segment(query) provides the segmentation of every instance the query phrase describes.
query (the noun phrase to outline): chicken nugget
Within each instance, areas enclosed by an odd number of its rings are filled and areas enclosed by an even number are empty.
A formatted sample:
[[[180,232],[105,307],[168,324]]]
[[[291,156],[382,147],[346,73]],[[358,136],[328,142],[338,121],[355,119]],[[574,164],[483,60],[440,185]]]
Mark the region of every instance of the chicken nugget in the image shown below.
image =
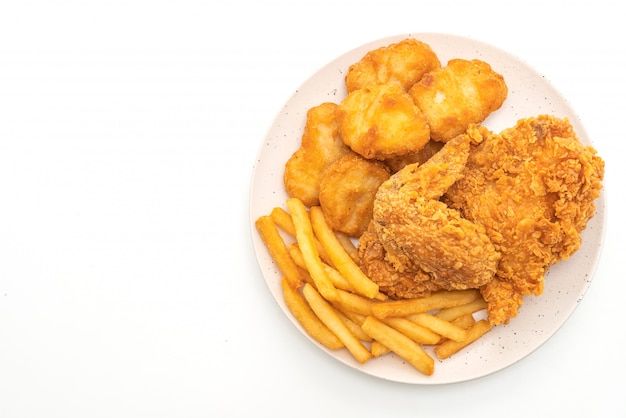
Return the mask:
[[[365,231],[372,218],[373,204],[376,192],[379,186],[389,178],[390,174],[384,165],[380,162],[372,160],[367,160],[355,153],[349,153],[331,165],[325,173],[320,184],[320,190],[319,199],[322,210],[331,228],[353,237],[358,237]]]
[[[349,147],[344,144],[339,134],[335,116],[336,104],[328,102],[311,108],[307,113],[307,118],[299,149],[286,162],[283,179],[286,190],[289,196],[298,198],[307,206],[319,205],[319,187],[324,171],[332,164],[350,151]]]
[[[424,75],[409,91],[415,102],[427,118],[430,127],[432,140],[445,142],[465,132],[471,123],[479,123],[486,119],[488,115],[499,108],[507,97],[508,91],[503,76],[493,71],[490,65],[480,60],[453,59],[444,67]]]
[[[336,118],[341,136],[346,144],[354,151],[366,158],[384,160],[416,152],[423,148],[430,139],[430,131],[426,118],[413,101],[410,95],[399,86],[395,84],[385,84],[366,87],[352,92],[338,105],[336,112]]]
[[[347,92],[351,92],[370,85],[395,83],[407,90],[421,78],[424,74],[441,66],[438,57],[428,44],[412,38],[408,38],[399,42],[370,51],[358,62],[349,67],[346,79]]]

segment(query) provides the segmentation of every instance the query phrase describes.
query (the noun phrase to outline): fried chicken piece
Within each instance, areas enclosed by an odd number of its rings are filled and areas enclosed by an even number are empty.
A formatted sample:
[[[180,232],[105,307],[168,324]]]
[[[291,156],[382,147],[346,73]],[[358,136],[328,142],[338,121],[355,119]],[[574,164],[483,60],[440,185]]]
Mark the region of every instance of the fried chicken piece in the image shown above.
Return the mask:
[[[346,144],[354,151],[366,158],[383,160],[416,152],[423,148],[428,142],[430,138],[430,131],[425,117],[409,95],[400,86],[391,84],[366,87],[352,92],[338,105],[336,112],[336,118],[340,134]]]
[[[418,267],[414,266],[406,266],[402,272],[398,271],[385,257],[387,253],[377,235],[375,229],[374,222],[370,222],[367,230],[360,236],[358,250],[359,264],[364,273],[379,285],[379,290],[383,293],[391,297],[398,298],[416,298],[428,296],[433,292],[442,289],[439,285],[433,281],[431,275],[425,272]]]
[[[367,228],[372,218],[372,213],[375,194],[379,186],[389,178],[390,174],[387,168],[380,162],[373,160],[368,160],[353,152],[350,152],[330,166],[326,171],[321,181],[319,197],[320,205],[329,224],[333,229],[353,237],[359,237]]]
[[[482,288],[482,293],[488,304],[488,314],[491,324],[504,324],[516,316],[525,295],[541,295],[543,290],[544,276],[549,266],[572,255],[581,245],[581,232],[595,212],[595,201],[600,194],[604,172],[604,163],[592,147],[582,145],[568,120],[545,115],[519,121],[515,126],[495,135],[482,126],[471,126],[468,133],[478,145],[473,147],[461,178],[449,189],[442,200],[460,211],[465,218],[484,225],[486,233],[502,257],[497,267],[496,278]]]
[[[470,124],[482,122],[494,111],[500,108],[507,96],[508,90],[503,76],[493,71],[490,65],[485,62],[478,60],[453,59],[448,62],[446,66],[432,71],[424,75],[409,91],[415,102],[425,115],[430,127],[432,140],[445,142],[466,131]]]
[[[398,273],[422,271],[430,276],[430,282],[421,283],[419,279],[412,279],[416,286],[427,286],[429,291],[434,287],[447,290],[477,288],[493,279],[500,256],[485,233],[484,227],[461,217],[460,213],[438,200],[454,182],[458,180],[465,166],[470,150],[469,136],[461,135],[448,143],[423,165],[415,164],[408,165],[382,184],[376,195],[373,214],[373,229],[385,252],[384,258]],[[406,287],[406,281],[401,279],[398,287]],[[398,294],[391,283],[391,292]],[[418,288],[414,292],[421,293],[422,289]],[[368,260],[362,259],[363,265]],[[365,270],[371,270],[366,265]]]
[[[299,198],[306,206],[314,206],[319,204],[319,187],[323,174],[330,165],[351,151],[342,141],[335,118],[336,103],[323,103],[310,109],[307,113],[307,120],[301,140],[301,145],[289,159],[286,163],[283,177],[284,185],[289,196]]]
[[[371,50],[358,62],[350,66],[346,78],[346,85],[348,93],[371,85],[396,83],[406,91],[426,73],[440,67],[440,62],[437,56],[428,44],[412,38],[408,38],[397,43]]]

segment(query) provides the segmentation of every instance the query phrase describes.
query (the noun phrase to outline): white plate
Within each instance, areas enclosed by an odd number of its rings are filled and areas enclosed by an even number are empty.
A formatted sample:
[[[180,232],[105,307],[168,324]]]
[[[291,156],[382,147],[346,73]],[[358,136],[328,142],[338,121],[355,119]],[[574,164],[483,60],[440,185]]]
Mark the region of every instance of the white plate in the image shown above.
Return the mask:
[[[457,36],[427,33],[401,35],[383,39],[356,48],[328,64],[303,84],[280,111],[262,143],[254,169],[251,187],[250,210],[253,241],[262,274],[275,300],[298,329],[304,332],[285,306],[280,285],[280,275],[255,229],[254,222],[260,215],[269,214],[274,206],[283,206],[287,197],[282,181],[285,162],[299,146],[307,110],[325,101],[339,103],[345,95],[344,78],[348,67],[370,50],[411,36],[429,44],[437,54],[443,65],[451,58],[481,59],[489,63],[493,69],[504,76],[509,89],[508,97],[502,107],[490,116],[483,124],[495,132],[513,126],[519,119],[542,114],[552,114],[558,117],[568,117],[582,141],[587,144],[591,142],[572,108],[547,80],[518,58],[485,43]],[[311,340],[330,356],[367,374],[394,381],[416,384],[439,384],[466,381],[496,372],[524,358],[543,344],[559,329],[572,313],[588,288],[597,264],[604,236],[605,212],[605,200],[603,195],[596,201],[597,211],[584,232],[582,248],[568,260],[551,267],[547,275],[544,293],[539,297],[527,298],[518,315],[509,325],[496,327],[487,335],[454,356],[443,361],[436,361],[434,375],[425,377],[395,355],[388,355],[361,365],[353,359],[346,350],[331,351]]]

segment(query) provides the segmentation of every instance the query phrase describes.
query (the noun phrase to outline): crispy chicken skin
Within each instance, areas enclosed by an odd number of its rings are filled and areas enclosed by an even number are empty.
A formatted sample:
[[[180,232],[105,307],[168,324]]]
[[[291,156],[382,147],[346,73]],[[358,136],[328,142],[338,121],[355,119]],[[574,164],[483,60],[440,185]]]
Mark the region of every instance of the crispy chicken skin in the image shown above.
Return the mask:
[[[289,196],[298,198],[308,206],[319,205],[319,186],[325,170],[332,164],[351,151],[344,143],[339,134],[335,117],[336,103],[323,103],[308,110],[306,122],[300,146],[289,159],[286,163],[283,178],[286,190]]]
[[[478,145],[473,148],[461,177],[447,192],[442,200],[451,207],[458,209],[465,218],[483,225],[491,241],[502,256],[498,265],[495,279],[482,287],[482,293],[488,303],[489,320],[495,324],[508,323],[510,318],[515,317],[526,295],[539,295],[543,292],[544,276],[549,266],[572,255],[581,245],[581,232],[595,212],[595,199],[599,198],[604,171],[604,163],[593,148],[582,145],[568,120],[547,116],[519,120],[516,126],[495,134],[480,126],[471,126],[467,133]]]
[[[410,164],[392,176],[379,188],[374,202],[373,221],[373,230],[384,251],[384,259],[400,274],[409,272],[415,285],[431,290],[435,287],[448,290],[480,287],[492,279],[500,256],[485,234],[484,227],[461,217],[460,213],[438,200],[452,184],[459,179],[469,155],[470,145],[468,136],[461,135],[447,143],[443,148],[423,165]],[[420,270],[430,276],[430,283],[421,280],[423,276],[416,276]],[[422,293],[422,288],[417,288],[414,293]],[[398,291],[391,289],[392,293],[400,296]],[[362,257],[362,263],[366,265],[367,259]],[[407,286],[401,280],[400,287]],[[366,271],[373,270],[365,266]]]
[[[433,281],[431,275],[425,272],[416,266],[405,266],[401,272],[396,269],[386,258],[386,251],[383,246],[376,233],[374,223],[370,222],[368,229],[362,234],[359,240],[359,254],[360,266],[367,275],[379,285],[380,291],[393,298],[416,298],[428,296],[434,291],[441,290],[441,286]]]
[[[350,67],[346,76],[346,86],[348,93],[367,86],[381,84],[398,84],[406,91],[426,73],[440,67],[440,61],[430,46],[423,42],[410,38],[408,38],[397,43],[371,50],[359,61]]]

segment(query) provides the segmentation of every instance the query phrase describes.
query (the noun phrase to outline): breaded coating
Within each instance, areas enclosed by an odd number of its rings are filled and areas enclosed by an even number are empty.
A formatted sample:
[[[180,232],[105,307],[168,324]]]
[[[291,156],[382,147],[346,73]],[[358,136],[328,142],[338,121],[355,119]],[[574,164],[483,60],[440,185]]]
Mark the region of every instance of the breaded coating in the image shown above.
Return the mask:
[[[384,259],[400,273],[422,271],[430,275],[432,281],[426,286],[435,286],[448,290],[478,288],[493,279],[500,256],[485,233],[485,229],[482,225],[463,218],[460,213],[438,200],[461,175],[470,152],[469,136],[461,135],[447,143],[439,152],[422,165],[412,164],[405,167],[380,186],[374,203],[373,220],[374,231],[385,251]],[[400,286],[405,287],[405,283],[401,281]],[[416,281],[415,286],[423,286]],[[417,288],[418,294],[423,289]]]
[[[409,95],[400,86],[393,84],[366,87],[352,92],[337,106],[336,117],[340,134],[344,142],[354,151],[366,158],[383,160],[416,152],[423,148],[430,139],[430,132],[426,119]]]
[[[352,151],[330,166],[326,171],[321,181],[319,198],[321,207],[329,224],[334,230],[342,232],[353,237],[359,237],[366,229],[371,220],[375,194],[381,184],[388,179],[390,175],[386,167],[380,162],[373,160],[367,160]]]
[[[502,257],[497,267],[495,279],[482,288],[482,293],[488,304],[489,321],[495,324],[508,323],[509,319],[516,316],[525,295],[541,295],[544,284],[544,276],[549,266],[572,255],[581,245],[581,232],[595,212],[595,201],[600,195],[604,173],[604,163],[593,148],[581,143],[568,120],[544,115],[521,120],[515,126],[495,135],[483,127],[471,126],[467,133],[480,145],[473,147],[461,178],[445,194],[443,201],[460,211],[465,218],[484,225],[486,233]]]
[[[423,164],[424,163],[433,156],[443,147],[444,143],[430,140],[420,151],[402,156],[384,160],[384,164],[388,167],[391,173],[395,173],[407,165],[415,163]]]
[[[314,206],[319,204],[319,186],[323,175],[327,167],[351,151],[342,141],[335,118],[335,112],[337,105],[333,103],[323,103],[310,109],[307,113],[307,118],[299,149],[294,153],[286,163],[283,178],[285,187],[289,196],[299,198],[306,206]]]
[[[350,67],[346,76],[346,85],[348,93],[372,85],[396,83],[406,91],[426,73],[440,67],[440,61],[429,45],[415,39],[408,38],[397,43],[369,51],[361,60]]]
[[[453,59],[448,62],[447,66],[433,71],[425,75],[408,91],[427,119],[433,140],[445,142],[466,131],[470,124],[483,122],[490,113],[500,108],[507,96],[508,90],[503,76],[493,71],[490,65],[480,60]]]
[[[374,224],[372,221],[367,230],[360,236],[358,249],[359,265],[366,275],[379,285],[379,290],[390,297],[397,298],[416,298],[428,296],[433,292],[442,289],[439,285],[433,281],[431,276],[416,266],[407,266],[402,272],[395,268],[385,257],[387,253],[377,235],[374,228]]]

